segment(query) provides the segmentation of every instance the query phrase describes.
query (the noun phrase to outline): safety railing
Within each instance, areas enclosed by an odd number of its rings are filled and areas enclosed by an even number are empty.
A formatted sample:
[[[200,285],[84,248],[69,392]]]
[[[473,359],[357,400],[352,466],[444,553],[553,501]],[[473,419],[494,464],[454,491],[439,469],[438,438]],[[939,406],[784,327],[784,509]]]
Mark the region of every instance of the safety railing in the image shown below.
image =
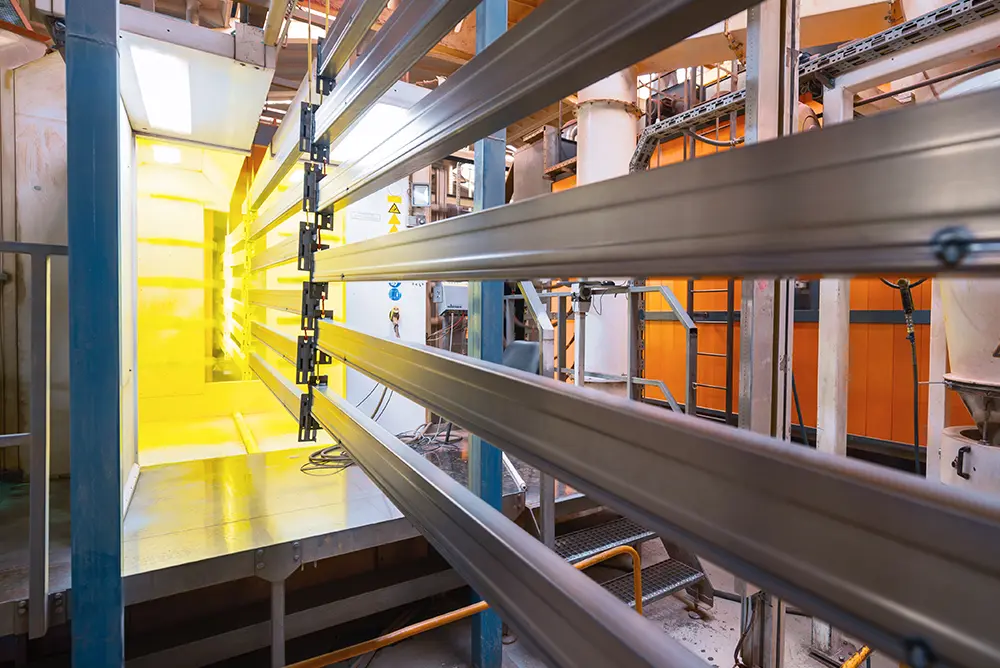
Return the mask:
[[[373,639],[293,664],[288,668],[321,668],[354,658],[392,645],[417,635],[464,619],[489,609],[489,603],[482,601],[408,626]],[[617,546],[579,562],[573,566],[581,571],[620,555],[630,555],[632,564],[635,611],[642,616],[642,585],[641,562],[639,552],[630,546]]]
[[[30,638],[39,638],[47,633],[49,614],[49,550],[50,380],[51,365],[50,330],[51,260],[53,256],[67,256],[67,246],[46,244],[0,241],[0,253],[27,255],[30,259],[30,307],[29,346],[30,350],[29,431],[24,433],[0,435],[0,448],[28,446],[30,455],[29,516],[29,547],[28,634]]]

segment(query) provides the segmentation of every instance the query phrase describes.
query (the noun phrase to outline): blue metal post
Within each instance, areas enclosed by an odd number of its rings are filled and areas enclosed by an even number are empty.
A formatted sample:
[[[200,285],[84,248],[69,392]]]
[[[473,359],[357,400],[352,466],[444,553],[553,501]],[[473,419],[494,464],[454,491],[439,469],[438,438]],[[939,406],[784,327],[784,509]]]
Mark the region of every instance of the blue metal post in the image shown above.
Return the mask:
[[[501,362],[503,351],[503,281],[469,282],[469,355],[496,363]],[[474,188],[474,207],[477,211],[505,204],[505,164],[506,132],[501,130],[475,143]],[[500,450],[474,436],[470,441],[469,464],[469,488],[494,507],[500,510],[502,498],[502,463]],[[474,668],[500,668],[502,660],[502,622],[494,611],[490,610],[473,617],[472,662]],[[476,46],[479,53],[507,30],[507,0],[482,0],[476,11]]]
[[[72,597],[72,665],[90,668],[120,667],[123,663],[123,606],[121,572],[120,400],[119,225],[119,141],[118,0],[73,0],[67,2],[66,31],[69,293]]]

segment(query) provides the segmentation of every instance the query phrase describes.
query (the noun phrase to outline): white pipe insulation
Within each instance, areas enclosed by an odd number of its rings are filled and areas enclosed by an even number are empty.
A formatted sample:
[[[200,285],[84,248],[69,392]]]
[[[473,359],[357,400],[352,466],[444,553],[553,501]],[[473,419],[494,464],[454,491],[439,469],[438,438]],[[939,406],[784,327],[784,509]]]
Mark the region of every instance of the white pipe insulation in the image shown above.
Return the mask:
[[[637,125],[636,91],[637,76],[633,67],[594,83],[578,93],[577,186],[584,185],[628,174],[630,161],[636,147]],[[585,347],[585,372],[622,376],[628,371],[628,325],[627,300],[624,295],[594,296],[587,320]],[[615,220],[604,220],[610,239],[614,238]],[[628,278],[605,279],[588,277],[592,281],[613,280],[620,285]]]

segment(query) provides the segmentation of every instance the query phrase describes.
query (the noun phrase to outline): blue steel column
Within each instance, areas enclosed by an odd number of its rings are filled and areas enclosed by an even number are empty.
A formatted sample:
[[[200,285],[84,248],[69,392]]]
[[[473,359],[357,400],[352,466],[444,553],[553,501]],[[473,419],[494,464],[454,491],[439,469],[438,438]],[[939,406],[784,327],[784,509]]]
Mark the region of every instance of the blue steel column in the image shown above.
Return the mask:
[[[123,607],[121,573],[120,398],[119,383],[119,147],[118,0],[72,0],[67,2],[66,31],[69,289],[72,594],[72,665],[89,668],[117,667],[123,665]]]
[[[469,355],[496,363],[501,362],[503,351],[503,282],[499,281],[469,282]],[[505,159],[506,137],[505,129],[475,143],[474,188],[474,209],[480,210],[505,204]],[[502,497],[502,472],[501,451],[473,436],[470,441],[469,464],[469,488],[493,507],[500,509]],[[502,660],[502,624],[496,613],[490,609],[474,617],[472,627],[472,660],[474,668],[500,668]],[[478,6],[476,14],[476,46],[479,53],[507,30],[507,0],[483,0]]]

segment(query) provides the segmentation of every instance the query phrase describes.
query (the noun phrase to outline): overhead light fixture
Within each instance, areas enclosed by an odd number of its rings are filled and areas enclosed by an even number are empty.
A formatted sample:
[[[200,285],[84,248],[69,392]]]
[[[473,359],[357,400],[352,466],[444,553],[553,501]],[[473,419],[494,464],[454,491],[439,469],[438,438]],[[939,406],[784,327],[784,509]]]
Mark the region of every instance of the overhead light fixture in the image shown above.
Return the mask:
[[[463,19],[455,26],[454,31],[456,34],[460,33],[463,27],[464,23],[464,19]]]
[[[179,147],[155,144],[152,147],[154,161],[163,164],[180,164],[181,160],[181,151]]]
[[[384,103],[376,103],[347,133],[333,148],[330,156],[331,162],[339,164],[353,161],[369,152],[382,142],[385,141],[399,130],[408,113],[407,109]]]
[[[139,88],[148,123],[152,129],[175,134],[190,135],[192,131],[192,109],[189,65],[184,59],[166,53],[132,45],[131,52]]]

